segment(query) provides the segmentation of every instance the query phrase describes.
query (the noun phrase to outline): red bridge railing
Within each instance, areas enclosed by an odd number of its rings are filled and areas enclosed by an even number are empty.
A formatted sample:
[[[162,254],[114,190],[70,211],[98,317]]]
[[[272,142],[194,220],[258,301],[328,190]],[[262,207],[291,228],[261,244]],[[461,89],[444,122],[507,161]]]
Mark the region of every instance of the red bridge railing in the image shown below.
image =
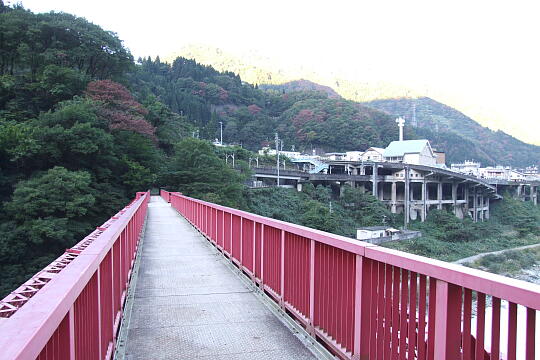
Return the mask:
[[[109,220],[12,293],[0,302],[0,359],[110,359],[114,349],[115,341],[120,322],[126,291],[145,218],[150,194],[143,192],[137,194],[137,198]]]
[[[305,327],[310,334],[324,343],[334,354],[347,359],[462,359],[467,360],[534,359],[539,338],[536,328],[536,313],[540,308],[540,286],[440,261],[388,249],[339,236],[187,197],[180,194],[162,191],[162,197],[199,230],[286,311]]]

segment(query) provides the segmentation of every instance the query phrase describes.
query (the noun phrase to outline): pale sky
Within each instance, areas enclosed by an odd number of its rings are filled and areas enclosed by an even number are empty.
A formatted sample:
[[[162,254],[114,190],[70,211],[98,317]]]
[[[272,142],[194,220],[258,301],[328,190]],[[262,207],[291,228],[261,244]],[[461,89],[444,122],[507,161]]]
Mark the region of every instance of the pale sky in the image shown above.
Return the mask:
[[[406,87],[457,108],[492,129],[501,129],[527,142],[540,144],[540,114],[538,110],[540,78],[540,5],[533,1],[497,1],[469,0],[447,1],[385,0],[363,1],[255,1],[251,0],[129,1],[22,0],[23,5],[35,12],[62,11],[75,14],[118,34],[135,56],[166,56],[189,44],[199,43],[219,47],[226,50],[253,50],[294,66],[301,64],[321,73],[338,72],[355,79],[390,82]]]

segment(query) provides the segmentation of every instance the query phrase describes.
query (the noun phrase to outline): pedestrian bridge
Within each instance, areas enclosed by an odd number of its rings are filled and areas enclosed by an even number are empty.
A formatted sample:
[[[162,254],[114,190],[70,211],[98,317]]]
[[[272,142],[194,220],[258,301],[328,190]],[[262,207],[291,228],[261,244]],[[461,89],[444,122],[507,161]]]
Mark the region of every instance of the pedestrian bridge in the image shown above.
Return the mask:
[[[343,359],[540,359],[537,346],[540,342],[537,313],[540,308],[540,286],[422,257],[391,250],[331,234],[186,197],[181,194],[162,191],[160,197],[141,192],[133,202],[0,302],[0,359],[303,359],[335,357]]]

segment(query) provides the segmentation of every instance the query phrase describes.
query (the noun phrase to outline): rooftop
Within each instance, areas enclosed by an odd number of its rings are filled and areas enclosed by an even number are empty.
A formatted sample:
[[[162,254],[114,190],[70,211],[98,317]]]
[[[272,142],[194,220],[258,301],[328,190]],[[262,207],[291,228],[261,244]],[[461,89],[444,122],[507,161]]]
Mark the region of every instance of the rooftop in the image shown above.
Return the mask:
[[[424,149],[426,145],[430,146],[428,140],[422,139],[424,140],[412,140],[396,141],[392,141],[384,151],[383,156],[388,157],[402,156],[407,153],[420,153]]]

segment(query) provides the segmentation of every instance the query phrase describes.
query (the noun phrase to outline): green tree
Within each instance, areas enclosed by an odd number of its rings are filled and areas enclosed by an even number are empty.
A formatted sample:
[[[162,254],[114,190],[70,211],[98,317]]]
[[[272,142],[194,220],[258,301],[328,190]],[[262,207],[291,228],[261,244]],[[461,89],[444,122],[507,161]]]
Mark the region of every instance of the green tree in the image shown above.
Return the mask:
[[[175,148],[175,153],[170,162],[169,168],[162,176],[160,182],[163,185],[172,190],[183,192],[187,195],[202,199],[207,199],[224,205],[236,207],[243,207],[244,205],[242,194],[243,187],[242,182],[244,179],[241,175],[229,167],[215,153],[212,145],[206,141],[191,138],[187,138],[179,142]]]

